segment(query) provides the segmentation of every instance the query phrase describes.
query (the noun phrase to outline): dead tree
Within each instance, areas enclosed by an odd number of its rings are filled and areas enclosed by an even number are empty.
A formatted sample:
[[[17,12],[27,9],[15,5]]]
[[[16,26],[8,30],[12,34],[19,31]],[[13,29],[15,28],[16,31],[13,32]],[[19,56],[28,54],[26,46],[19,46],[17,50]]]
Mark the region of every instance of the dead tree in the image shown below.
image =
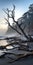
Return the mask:
[[[7,7],[7,12],[4,9],[3,10],[7,14],[8,19],[4,18],[7,21],[8,24],[12,29],[15,30],[18,34],[22,35],[21,32],[18,31],[18,30],[16,30],[14,27],[10,25],[9,18],[12,18],[10,17],[9,13],[11,10],[8,9]],[[13,14],[12,15],[14,17],[14,15]],[[13,13],[13,11],[12,12]],[[13,10],[14,10],[14,9]],[[8,13],[7,13],[8,12]]]
[[[24,31],[21,27],[22,26],[18,24],[18,21],[15,21],[15,17],[14,19],[15,14],[14,13],[15,9],[15,5],[13,5],[13,8],[11,17],[13,20],[17,25],[24,35],[27,39],[29,39],[25,32]]]
[[[15,19],[15,5],[13,5],[13,10],[12,11],[7,8],[7,13],[4,9],[3,11],[7,14],[8,19],[5,18],[5,19],[8,23],[9,26],[19,34],[22,35],[21,33],[22,32],[26,38],[27,39],[29,40],[32,39],[31,36],[27,36],[23,29],[22,30],[20,23],[19,25],[17,20],[16,22]],[[16,23],[17,25],[21,31],[21,32],[20,32],[12,26],[10,25],[9,18],[12,18],[14,23]],[[9,12],[11,12],[12,13],[10,17]]]

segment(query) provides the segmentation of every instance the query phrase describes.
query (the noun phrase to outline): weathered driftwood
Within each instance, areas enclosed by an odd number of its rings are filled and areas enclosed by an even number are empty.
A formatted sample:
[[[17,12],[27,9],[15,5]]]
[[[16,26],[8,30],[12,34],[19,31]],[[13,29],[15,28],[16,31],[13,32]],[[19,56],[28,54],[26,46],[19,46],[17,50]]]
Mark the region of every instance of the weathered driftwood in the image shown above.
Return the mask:
[[[27,52],[29,53],[21,54],[16,55],[14,54],[16,57],[16,58],[7,57],[10,59],[9,63],[12,63],[20,59],[21,58],[26,57],[32,55],[33,55],[33,52]]]
[[[1,40],[7,40],[11,39],[11,41],[14,40],[14,41],[18,41],[24,43],[29,42],[33,42],[33,38],[30,38],[30,36],[28,40],[23,40],[18,37],[6,37],[2,39],[0,39]]]
[[[21,55],[19,56],[15,59],[14,59],[11,61],[12,58],[8,57],[10,60],[8,63],[12,63],[19,60],[19,59],[29,57],[27,56],[33,55],[32,52],[31,54]]]
[[[19,60],[20,59],[26,56],[23,54],[19,55],[18,55],[16,59],[13,59],[9,57],[7,57],[11,60],[12,59],[12,61],[7,62],[10,63],[12,63]]]
[[[9,38],[4,38],[8,40],[10,39],[14,39],[10,41],[9,44],[8,44],[5,46],[1,46],[0,49],[6,49],[6,47],[10,45],[13,46],[14,48],[13,49],[17,47],[14,47],[14,44],[15,45],[19,45],[19,47],[16,48],[21,48],[23,47],[23,51],[25,47],[25,51],[26,49],[29,50],[28,46],[29,48],[29,45],[22,44],[25,43],[29,43],[33,42],[33,38],[32,40],[22,40],[16,37],[11,37]]]

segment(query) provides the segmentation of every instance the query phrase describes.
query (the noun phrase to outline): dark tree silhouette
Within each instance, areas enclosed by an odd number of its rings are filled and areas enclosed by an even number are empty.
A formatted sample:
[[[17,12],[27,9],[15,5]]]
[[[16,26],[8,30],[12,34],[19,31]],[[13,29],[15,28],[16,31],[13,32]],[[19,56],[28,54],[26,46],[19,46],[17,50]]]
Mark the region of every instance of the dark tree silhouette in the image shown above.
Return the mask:
[[[23,35],[20,33],[22,32],[26,38],[29,39],[29,36],[27,36],[23,29],[22,29],[20,24],[18,24],[18,21],[15,21],[15,5],[13,5],[13,10],[12,11],[7,8],[7,13],[4,9],[3,11],[7,14],[8,18],[7,20],[5,17],[5,19],[8,23],[8,25],[12,28],[18,33],[21,35]],[[20,32],[16,29],[10,25],[9,20],[9,18],[12,18],[14,23],[16,23],[19,28],[21,31],[21,32]],[[11,17],[9,14],[10,10],[12,14],[11,13]]]

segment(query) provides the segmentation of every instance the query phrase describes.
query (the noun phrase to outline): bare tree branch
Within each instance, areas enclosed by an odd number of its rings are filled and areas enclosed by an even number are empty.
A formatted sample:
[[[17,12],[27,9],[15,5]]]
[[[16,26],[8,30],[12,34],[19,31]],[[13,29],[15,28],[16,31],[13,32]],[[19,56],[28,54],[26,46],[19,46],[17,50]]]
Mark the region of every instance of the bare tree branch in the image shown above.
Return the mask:
[[[9,22],[9,18],[11,18],[14,20],[12,21],[15,22],[21,31],[27,39],[30,39],[29,36],[27,36],[23,29],[21,27],[18,23],[18,21],[15,21],[14,17],[15,15],[15,6],[14,4],[13,9],[11,12],[12,13],[11,17],[9,15],[9,10],[8,8],[6,13],[6,11],[4,11],[8,16],[8,21],[7,21],[10,27],[12,28],[20,34],[21,34],[21,33],[11,26]],[[8,13],[7,14],[7,12],[8,12]]]
[[[21,27],[18,23],[18,20],[17,22],[13,19],[15,18],[12,18],[14,22],[18,25],[19,28],[27,39],[29,39],[29,38]]]
[[[7,13],[12,12],[11,10],[8,10],[8,9],[5,11],[4,9],[2,9],[8,15],[9,18],[13,18]],[[6,11],[7,11],[7,12]]]
[[[14,12],[15,10],[15,6],[12,7],[14,7],[12,11],[12,17],[13,21],[17,24],[19,28],[27,39],[29,39],[29,38],[21,27],[18,23],[18,21],[15,21],[14,16],[15,16]]]
[[[10,24],[6,18],[5,19],[8,23],[9,26],[19,34],[22,35],[21,33],[12,26]]]

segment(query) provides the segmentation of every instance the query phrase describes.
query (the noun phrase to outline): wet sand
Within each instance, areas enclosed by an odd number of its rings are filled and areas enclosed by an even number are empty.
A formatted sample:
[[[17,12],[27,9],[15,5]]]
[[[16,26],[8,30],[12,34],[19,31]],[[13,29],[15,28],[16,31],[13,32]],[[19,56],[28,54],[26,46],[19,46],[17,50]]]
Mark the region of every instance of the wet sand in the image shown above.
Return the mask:
[[[33,56],[27,56],[29,57],[19,59],[19,60],[12,63],[9,63],[9,61],[12,61],[7,58],[0,58],[0,65],[33,65]]]
[[[1,58],[0,59],[0,65],[33,65],[33,55],[26,56],[19,59],[18,60],[11,63],[12,60],[9,58],[8,59],[8,55],[10,57],[14,57],[10,55],[12,54],[6,54],[6,55]],[[23,51],[21,50],[20,52],[16,51],[17,50],[16,49],[12,51],[14,54],[16,52],[16,54],[22,54],[28,53],[30,52]],[[10,52],[11,53],[11,51],[9,51],[6,53]],[[3,52],[3,51],[2,50],[2,52]],[[6,52],[6,51],[5,50],[5,52]],[[21,51],[22,51],[22,52],[21,53]],[[17,52],[18,52],[19,53],[17,53]]]

